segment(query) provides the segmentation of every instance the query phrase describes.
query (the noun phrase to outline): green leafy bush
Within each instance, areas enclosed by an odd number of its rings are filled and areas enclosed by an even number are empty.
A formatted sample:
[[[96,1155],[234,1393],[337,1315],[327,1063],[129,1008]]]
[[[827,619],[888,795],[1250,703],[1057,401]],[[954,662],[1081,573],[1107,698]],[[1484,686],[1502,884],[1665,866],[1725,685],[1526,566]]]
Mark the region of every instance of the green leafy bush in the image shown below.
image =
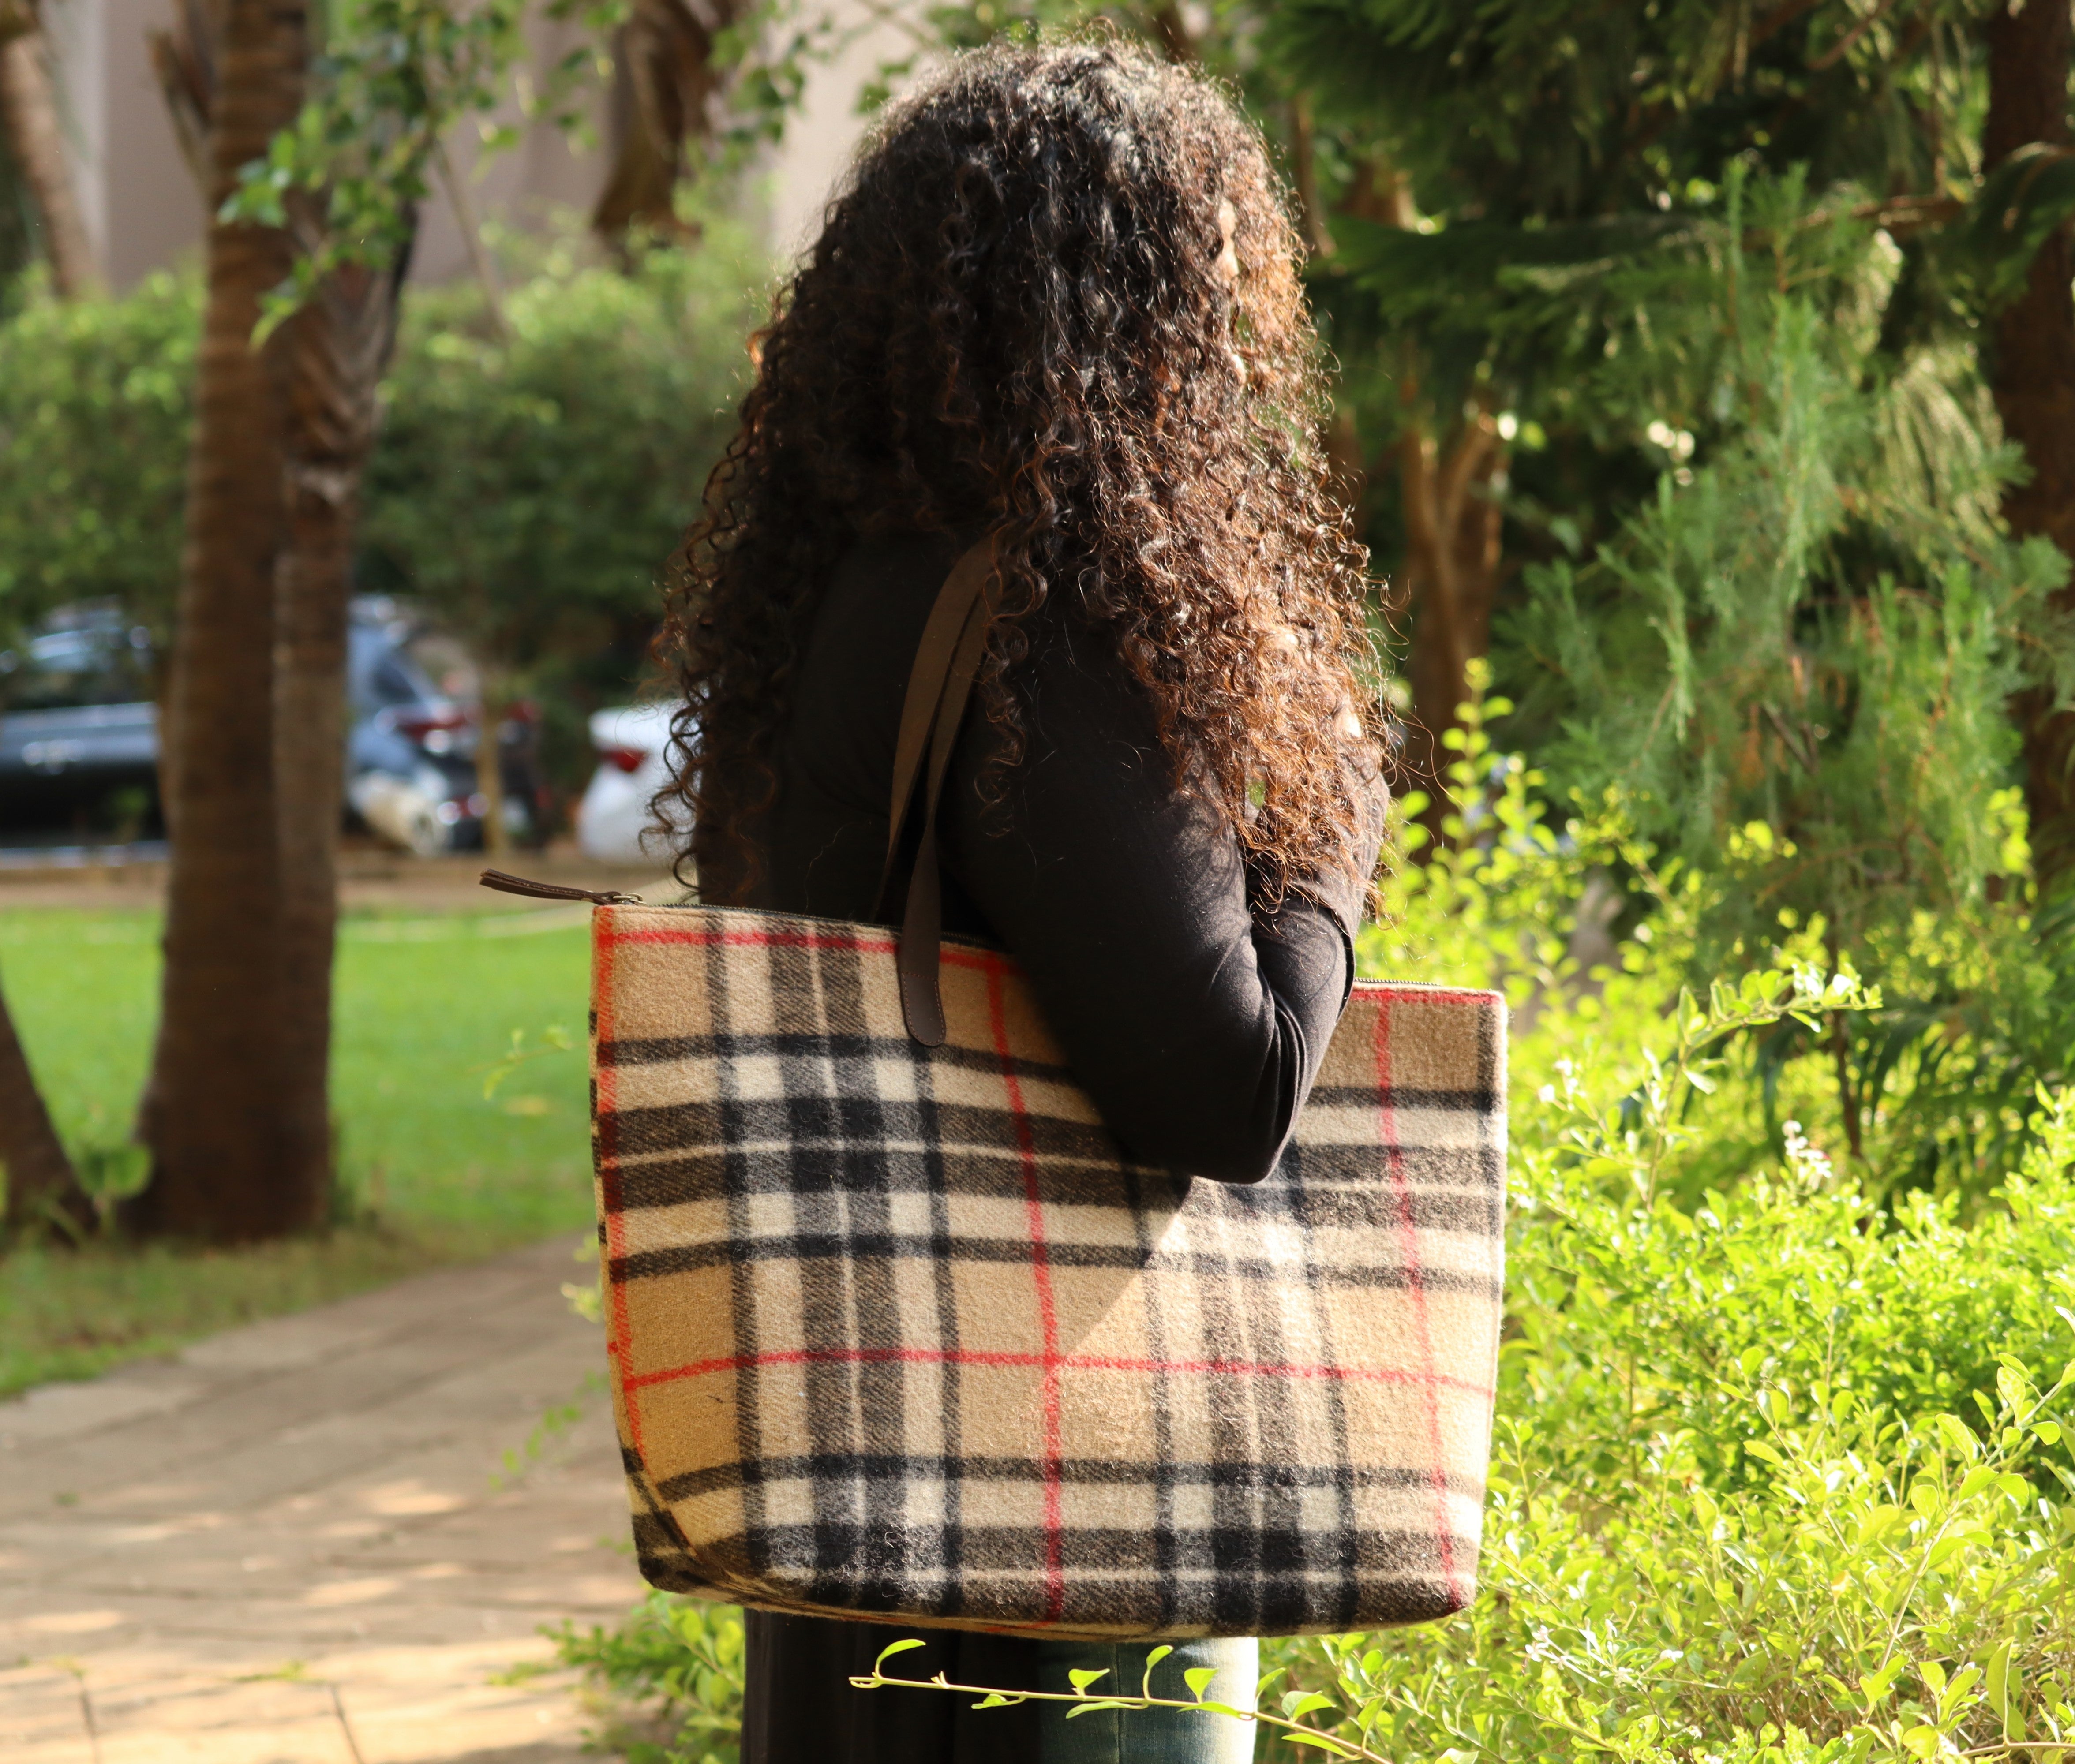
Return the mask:
[[[537,249],[504,301],[508,333],[498,331],[473,284],[411,291],[384,391],[383,427],[366,477],[359,587],[412,596],[475,649],[499,696],[540,698],[569,783],[590,764],[581,714],[631,695],[659,607],[657,577],[696,509],[706,475],[726,441],[748,360],[743,342],[761,316],[769,271],[739,224],[712,214],[695,248],[648,251],[627,272],[587,263],[567,241]],[[176,595],[201,291],[195,278],[159,275],[121,296],[62,303],[31,287],[20,310],[0,319],[0,622],[23,623],[68,601],[110,598],[164,638]]]
[[[1891,1228],[1798,1136],[1784,1166],[1686,1212],[1654,1186],[1708,1062],[1672,1057],[1628,1074],[1564,1070],[1522,1124],[1515,1166],[1514,1253],[1481,1597],[1468,1613],[1428,1629],[1275,1646],[1272,1662],[1298,1692],[1333,1698],[1340,1737],[1392,1759],[1911,1759],[1955,1754],[2057,1757],[2052,1742],[2075,1738],[2075,1484],[2064,1439],[2075,1364],[2052,1372],[2075,1345],[2075,1112],[2067,1095],[2043,1099],[2037,1140],[2002,1211],[1966,1230],[1927,1200]],[[1773,974],[1691,1012],[1679,1038],[1701,1046],[1781,1003],[1824,1007],[1832,982]]]
[[[732,1609],[652,1591],[623,1621],[610,1629],[597,1625],[581,1632],[567,1623],[549,1630],[562,1664],[579,1668],[618,1700],[645,1705],[667,1734],[661,1743],[610,1729],[607,1738],[630,1764],[738,1764],[744,1645],[741,1613]]]
[[[201,322],[201,288],[194,277],[155,274],[121,298],[60,303],[45,291],[32,288],[23,308],[0,321],[0,621],[24,622],[68,601],[114,598],[135,619],[164,635],[176,591],[195,355]]]
[[[743,340],[759,320],[764,271],[738,228],[714,219],[697,249],[648,251],[630,272],[583,264],[569,248],[552,248],[505,302],[508,334],[489,322],[478,289],[466,284],[418,293],[408,308],[399,358],[386,386],[383,433],[368,477],[362,575],[367,586],[407,593],[468,644],[497,702],[530,695],[543,701],[568,781],[577,782],[590,763],[579,713],[629,696],[661,605],[657,586],[665,563],[696,511],[706,474],[733,431],[735,404],[749,366]]]
[[[1387,885],[1389,914],[1362,936],[1364,970],[1501,986],[1516,1003],[1509,1302],[1481,1597],[1456,1620],[1423,1629],[1269,1644],[1266,1704],[1311,1729],[1302,1744],[1263,1731],[1262,1758],[1336,1755],[1458,1764],[1613,1758],[1642,1764],[1825,1764],[1970,1755],[2050,1761],[2075,1741],[2075,1481],[2065,1439],[2075,1356],[2075,1091],[2036,1094],[2013,1173],[1989,1195],[1891,1195],[1820,1148],[1839,1134],[1823,1037],[1829,1025],[1885,1008],[1855,976],[1825,971],[1822,938],[1805,926],[1770,949],[1774,962],[1697,997],[1683,986],[1711,892],[1735,881],[1655,862],[1612,798],[1551,826],[1530,768],[1493,751],[1482,724],[1485,706],[1457,733],[1448,845],[1404,861]],[[699,1708],[666,1621],[726,1621],[719,1610],[655,1596],[625,1629],[563,1648],[627,1700]],[[1598,880],[1618,868],[1653,904],[1596,962],[1581,954]],[[1752,1058],[1772,1035],[1803,1036],[1783,1075]],[[1808,1129],[1766,1112],[1800,1099],[1832,1112]],[[724,1672],[706,1691],[731,1711],[739,1684]]]

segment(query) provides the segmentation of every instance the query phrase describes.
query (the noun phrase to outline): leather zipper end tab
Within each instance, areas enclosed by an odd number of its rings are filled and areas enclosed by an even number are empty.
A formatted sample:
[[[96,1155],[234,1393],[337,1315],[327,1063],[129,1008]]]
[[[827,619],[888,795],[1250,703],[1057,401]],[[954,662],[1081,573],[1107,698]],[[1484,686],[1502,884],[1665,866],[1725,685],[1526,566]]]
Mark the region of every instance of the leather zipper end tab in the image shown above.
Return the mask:
[[[592,891],[520,877],[494,869],[485,869],[478,876],[479,885],[497,891],[537,899],[586,901],[595,905],[643,905],[640,896],[611,891]]]

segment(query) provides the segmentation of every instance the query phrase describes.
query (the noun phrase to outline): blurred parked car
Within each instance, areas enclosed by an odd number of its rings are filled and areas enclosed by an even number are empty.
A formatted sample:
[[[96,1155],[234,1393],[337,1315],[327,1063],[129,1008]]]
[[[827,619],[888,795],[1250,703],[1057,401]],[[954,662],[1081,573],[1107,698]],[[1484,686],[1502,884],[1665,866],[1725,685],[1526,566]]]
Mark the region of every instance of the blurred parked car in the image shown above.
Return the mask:
[[[17,650],[0,652],[0,828],[12,834],[61,830],[132,839],[158,830],[158,714],[152,701],[154,658],[147,631],[126,624],[113,603],[82,603],[52,614]],[[477,718],[469,707],[441,694],[409,653],[416,629],[390,601],[366,598],[354,602],[349,629],[347,795],[352,812],[385,839],[423,854],[480,846],[485,804],[476,785]],[[517,839],[530,839],[541,826],[545,799],[535,758],[536,727],[530,714],[508,718],[499,731],[507,825]]]
[[[147,631],[127,626],[112,602],[69,607],[52,616],[16,650],[0,651],[0,826],[6,830],[60,829],[134,839],[157,830],[157,713],[151,698],[152,652]]]
[[[678,706],[656,703],[602,710],[590,718],[590,733],[600,761],[575,813],[578,845],[587,857],[614,863],[669,863],[685,842],[681,834],[650,832],[651,801],[669,780],[674,767],[669,726]]]

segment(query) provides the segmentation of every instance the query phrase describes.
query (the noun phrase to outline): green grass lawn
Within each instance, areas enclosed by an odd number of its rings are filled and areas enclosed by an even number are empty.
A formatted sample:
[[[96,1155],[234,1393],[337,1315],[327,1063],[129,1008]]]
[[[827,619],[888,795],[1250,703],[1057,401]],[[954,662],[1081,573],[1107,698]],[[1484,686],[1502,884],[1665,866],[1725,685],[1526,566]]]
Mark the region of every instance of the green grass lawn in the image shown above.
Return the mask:
[[[581,913],[556,909],[529,913],[350,917],[343,923],[337,978],[333,1104],[339,1137],[343,1225],[319,1240],[229,1253],[101,1247],[81,1253],[22,1250],[0,1261],[0,1393],[52,1377],[87,1376],[118,1359],[164,1349],[236,1321],[323,1301],[439,1261],[462,1259],[586,1224],[590,1216],[584,1025],[588,944]],[[31,909],[0,911],[0,981],[60,1133],[89,1174],[113,1179],[136,1162],[124,1149],[155,1024],[159,921],[152,913]],[[485,1073],[510,1049],[514,1030],[535,1049],[551,1027],[565,1031],[571,1049],[528,1059],[508,1072],[494,1098],[483,1097]]]

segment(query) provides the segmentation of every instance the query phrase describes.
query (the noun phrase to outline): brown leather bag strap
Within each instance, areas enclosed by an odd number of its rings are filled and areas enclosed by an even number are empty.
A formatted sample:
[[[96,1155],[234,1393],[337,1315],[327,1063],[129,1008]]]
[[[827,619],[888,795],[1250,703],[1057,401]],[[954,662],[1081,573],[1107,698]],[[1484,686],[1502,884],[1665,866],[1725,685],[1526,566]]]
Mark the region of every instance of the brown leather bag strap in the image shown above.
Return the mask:
[[[874,916],[886,905],[919,770],[950,676],[959,641],[973,605],[980,600],[992,568],[992,540],[991,536],[963,553],[949,572],[925,625],[907,686],[897,740],[888,843]]]
[[[926,623],[908,685],[897,744],[889,818],[888,845],[874,917],[886,906],[905,831],[915,810],[917,785],[921,785],[922,826],[905,902],[898,963],[904,1018],[911,1037],[925,1046],[941,1046],[946,1035],[938,981],[942,900],[936,834],[937,811],[949,764],[984,652],[989,611],[986,590],[993,576],[992,536],[969,549],[950,571]]]

